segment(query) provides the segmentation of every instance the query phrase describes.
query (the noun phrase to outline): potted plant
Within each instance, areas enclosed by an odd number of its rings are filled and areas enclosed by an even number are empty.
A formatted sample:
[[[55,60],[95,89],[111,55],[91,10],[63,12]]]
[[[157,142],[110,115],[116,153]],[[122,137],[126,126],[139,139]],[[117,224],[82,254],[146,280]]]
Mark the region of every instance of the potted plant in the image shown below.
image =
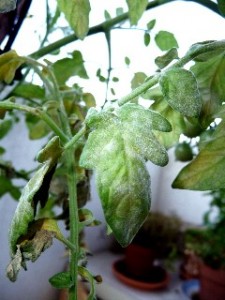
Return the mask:
[[[172,266],[172,262],[178,257],[179,247],[179,242],[181,230],[181,220],[175,215],[169,216],[164,214],[160,212],[150,212],[145,221],[140,229],[129,246],[125,248],[125,262],[128,269],[131,273],[140,276],[144,276],[148,274],[156,261],[157,260],[164,260],[167,264],[167,266]]]
[[[224,237],[225,215],[225,189],[221,189],[216,191],[211,191],[210,194],[213,198],[211,202],[211,209],[204,215],[204,227],[197,229],[188,229],[185,236],[186,248],[190,250],[200,258],[199,263],[200,294],[200,299],[203,300],[216,299],[221,300],[225,298],[225,241]],[[215,216],[211,216],[213,212]]]

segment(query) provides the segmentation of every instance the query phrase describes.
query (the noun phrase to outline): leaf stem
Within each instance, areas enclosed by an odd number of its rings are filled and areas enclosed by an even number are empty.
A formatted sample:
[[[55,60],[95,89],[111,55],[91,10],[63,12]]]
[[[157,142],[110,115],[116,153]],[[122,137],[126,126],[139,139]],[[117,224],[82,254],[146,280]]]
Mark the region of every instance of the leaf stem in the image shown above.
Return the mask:
[[[86,131],[86,127],[85,126],[81,128],[76,135],[75,135],[64,145],[64,149],[66,150],[70,148],[75,145],[78,140],[84,135]]]

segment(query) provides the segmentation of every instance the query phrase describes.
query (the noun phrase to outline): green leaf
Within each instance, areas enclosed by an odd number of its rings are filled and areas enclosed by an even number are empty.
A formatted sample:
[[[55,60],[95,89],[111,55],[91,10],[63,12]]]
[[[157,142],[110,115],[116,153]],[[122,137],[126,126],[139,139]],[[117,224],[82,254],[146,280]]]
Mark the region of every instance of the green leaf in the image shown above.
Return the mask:
[[[166,51],[171,49],[172,48],[178,48],[178,44],[173,34],[169,32],[165,31],[160,31],[156,34],[155,39],[155,41],[157,45],[162,51]]]
[[[45,97],[45,89],[37,85],[29,83],[20,83],[14,90],[13,88],[12,95],[14,96],[21,97],[27,99],[42,99],[42,101]]]
[[[218,55],[207,61],[203,62],[196,62],[194,66],[190,68],[196,78],[198,83],[198,87],[201,94],[203,105],[201,113],[201,119],[205,128],[212,122],[213,115],[217,112],[221,105],[225,100],[225,88],[224,84],[225,76],[225,54],[223,53]]]
[[[6,151],[3,147],[0,146],[0,155],[4,154]]]
[[[16,52],[13,50],[10,51],[1,55],[0,56],[0,81],[4,81],[5,83],[10,84],[12,81],[15,75],[17,69],[26,61],[25,58],[18,56]]]
[[[6,112],[9,110],[2,108],[0,108],[0,120],[5,118]],[[4,101],[15,102],[15,98],[13,97],[10,98],[2,101],[4,104]]]
[[[162,56],[157,57],[155,60],[156,65],[161,69],[162,69],[171,63],[174,59],[178,59],[178,53],[176,48],[172,48],[169,50]]]
[[[101,276],[93,276],[86,268],[82,266],[78,266],[78,272],[81,277],[86,280],[90,283],[90,289],[89,294],[87,300],[95,300],[96,294],[95,281],[99,283],[100,282],[102,282]]]
[[[126,56],[124,60],[126,65],[129,66],[131,62],[129,57]]]
[[[82,55],[80,51],[74,51],[72,54],[72,58],[64,58],[57,61],[52,65],[53,70],[59,85],[64,85],[68,79],[72,76],[78,76],[82,78],[87,79],[88,77],[84,65],[84,63]]]
[[[20,196],[20,191],[18,187],[14,186],[10,179],[5,177],[6,176],[0,175],[0,197],[1,197],[7,193],[8,193],[16,200],[18,200]]]
[[[93,110],[87,115],[87,125],[94,129],[89,135],[88,140],[81,155],[80,161],[80,165],[87,168],[92,168],[96,169],[96,178],[98,191],[101,199],[106,220],[120,244],[124,246],[128,245],[138,231],[149,211],[150,195],[150,188],[149,175],[146,169],[145,160],[150,160],[159,165],[165,165],[168,160],[166,150],[158,142],[152,132],[152,130],[171,130],[170,124],[160,115],[135,104],[126,104],[117,110],[115,114],[109,111],[98,112]]]
[[[129,12],[129,17],[131,25],[137,25],[138,22],[145,10],[147,6],[148,2],[148,0],[126,0],[128,6]]]
[[[182,169],[174,181],[172,186],[175,188],[197,190],[216,190],[225,187],[225,175],[224,171],[225,165],[225,125],[224,121],[222,121],[211,136],[210,139],[201,150],[200,152],[192,162]]]
[[[222,16],[225,16],[225,4],[224,0],[217,0],[219,10]]]
[[[42,120],[41,120],[37,117],[30,114],[29,116],[27,113],[26,118],[26,122],[29,132],[29,137],[32,141],[33,140],[39,139],[47,135],[49,132],[50,131],[48,125]]]
[[[94,97],[93,94],[89,93],[84,93],[82,99],[83,97],[83,100],[88,108],[94,107],[96,106],[96,102]]]
[[[56,274],[49,279],[50,284],[55,288],[60,289],[68,289],[72,287],[73,285],[73,283],[71,279],[70,274],[69,272],[61,272]]]
[[[13,126],[12,120],[9,119],[9,120],[0,121],[0,139],[1,139],[5,136],[6,136],[8,132],[9,132],[12,127],[12,124]]]
[[[110,20],[111,18],[111,17],[110,13],[106,10],[104,10],[104,14],[105,20]]]
[[[156,21],[155,19],[152,20],[147,23],[147,28],[149,31],[153,29],[155,27]]]
[[[131,82],[131,88],[134,89],[141,85],[145,80],[146,80],[147,76],[145,73],[141,72],[136,72],[134,75],[134,76]]]
[[[5,13],[10,11],[15,10],[16,6],[16,2],[18,1],[14,0],[1,0],[0,3],[0,13]]]
[[[192,72],[181,68],[173,68],[165,71],[162,75],[159,82],[164,98],[172,108],[178,111],[185,116],[198,117],[200,113],[201,109],[201,99],[196,79]]]
[[[52,138],[42,150],[38,153],[37,160],[41,163],[48,162],[46,161],[51,161],[51,164],[54,165],[58,158],[59,157],[60,157],[63,151],[63,149],[60,144],[60,141],[58,136],[56,136]]]
[[[91,9],[90,5],[89,0],[69,0],[71,1],[63,0],[57,0],[59,8],[65,15],[65,16],[71,27],[75,32],[76,36],[81,39],[83,39],[86,35],[88,31],[89,27],[89,13]]]
[[[150,43],[151,38],[149,33],[145,32],[144,35],[144,42],[145,46],[148,46]]]

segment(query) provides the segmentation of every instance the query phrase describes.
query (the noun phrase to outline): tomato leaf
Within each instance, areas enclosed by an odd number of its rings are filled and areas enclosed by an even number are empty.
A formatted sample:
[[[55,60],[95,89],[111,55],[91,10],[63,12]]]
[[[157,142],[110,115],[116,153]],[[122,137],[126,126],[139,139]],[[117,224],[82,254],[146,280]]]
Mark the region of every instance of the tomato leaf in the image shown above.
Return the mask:
[[[122,246],[128,245],[142,224],[149,211],[150,199],[150,179],[145,164],[145,160],[150,160],[157,164],[162,166],[167,163],[168,157],[165,149],[157,140],[152,132],[153,129],[167,131],[172,130],[169,122],[160,115],[135,104],[126,104],[114,113],[107,111],[98,112],[92,109],[87,117],[87,122],[88,126],[94,129],[89,135],[88,140],[81,155],[80,161],[80,165],[87,168],[96,169],[96,175],[97,187],[101,200],[106,220],[118,240]]]
[[[58,4],[60,10],[64,13],[67,20],[72,29],[74,30],[77,37],[81,39],[83,39],[86,35],[88,31],[89,27],[89,19],[90,5],[89,0],[69,0],[71,1],[63,0],[57,0]]]
[[[178,111],[182,114],[186,116],[194,117],[198,117],[200,113],[201,109],[201,99],[196,79],[192,72],[181,68],[173,68],[165,71],[162,75],[160,79],[160,85],[164,98],[172,108]]]
[[[56,274],[49,279],[50,284],[54,287],[60,289],[68,289],[72,287],[73,285],[73,283],[71,279],[70,274],[69,272],[61,272]]]
[[[183,168],[176,178],[173,183],[173,187],[176,188],[196,190],[214,190],[224,188],[225,182],[225,176],[224,172],[225,164],[225,152],[224,148],[225,140],[225,124],[223,120],[219,125],[211,136],[210,140],[207,142],[200,152],[192,162]]]
[[[178,59],[178,53],[176,48],[172,48],[169,50],[162,56],[157,57],[155,60],[156,65],[161,69],[162,69],[171,63],[174,59]]]
[[[167,31],[159,31],[156,35],[155,37],[155,41],[157,45],[160,49],[160,50],[165,51],[170,50],[172,48],[178,48],[178,44],[173,34]]]
[[[129,17],[131,25],[137,25],[138,22],[145,10],[147,6],[148,2],[147,0],[126,0],[128,6],[129,12]]]

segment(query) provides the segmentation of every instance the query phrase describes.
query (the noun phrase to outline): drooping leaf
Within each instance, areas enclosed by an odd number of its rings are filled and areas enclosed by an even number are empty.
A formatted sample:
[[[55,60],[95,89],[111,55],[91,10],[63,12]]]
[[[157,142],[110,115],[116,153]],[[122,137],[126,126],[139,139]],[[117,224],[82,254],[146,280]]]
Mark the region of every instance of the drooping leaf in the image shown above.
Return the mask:
[[[178,44],[173,34],[169,32],[165,31],[160,31],[156,34],[155,39],[155,41],[157,45],[162,51],[166,51],[171,49],[172,48],[178,48]]]
[[[90,283],[90,289],[89,294],[87,300],[90,300],[95,299],[96,293],[95,282],[99,282],[98,283],[102,281],[101,276],[93,276],[90,272],[89,270],[82,266],[78,266],[78,272],[81,277],[86,280]]]
[[[165,71],[162,75],[160,79],[160,85],[164,98],[169,104],[172,108],[178,111],[182,114],[186,116],[194,117],[198,117],[200,113],[201,109],[201,99],[196,79],[192,72],[181,68],[173,68]]]
[[[56,274],[49,279],[50,284],[55,288],[60,289],[68,289],[72,287],[73,285],[72,278],[71,280],[70,273],[68,272],[61,272]]]
[[[138,22],[145,10],[147,6],[148,2],[147,0],[126,0],[128,6],[129,12],[129,17],[131,25],[137,25]]]
[[[225,54],[222,53],[209,60],[202,62],[196,62],[194,66],[190,68],[197,80],[199,89],[203,103],[202,104],[201,119],[204,126],[207,127],[212,121],[213,115],[217,112],[221,105],[225,100],[225,89],[224,85],[225,75]]]
[[[116,237],[122,246],[126,246],[133,238],[142,224],[149,210],[150,198],[150,179],[145,164],[145,159],[150,160],[159,165],[165,165],[168,160],[166,150],[158,142],[152,132],[153,129],[167,131],[172,129],[167,120],[160,115],[135,104],[127,104],[116,111],[116,114],[109,111],[98,112],[93,110],[87,116],[87,125],[94,129],[90,134],[80,158],[80,165],[87,168],[96,169],[96,178],[98,191],[101,199],[106,220]]]
[[[225,124],[223,120],[216,129],[211,136],[209,141],[202,147],[200,152],[192,162],[183,168],[176,178],[173,183],[173,187],[176,188],[196,190],[216,190],[225,187],[225,175],[224,171],[225,165]]]
[[[162,56],[157,57],[155,60],[156,65],[161,69],[162,69],[171,63],[174,59],[178,59],[178,53],[176,48],[172,48],[169,50]]]
[[[1,55],[0,56],[0,81],[4,81],[5,83],[10,84],[12,81],[15,75],[17,69],[25,62],[25,58],[18,56],[16,52],[13,50],[10,51],[5,53]]]
[[[45,97],[45,92],[43,88],[37,85],[30,83],[21,83],[13,89],[12,94],[14,96],[21,97],[27,99],[42,99],[42,101]]]
[[[8,119],[9,120],[0,121],[0,139],[1,139],[9,132],[12,127],[12,124],[13,126],[12,120]]]
[[[22,253],[20,249],[20,246],[17,246],[17,248],[16,252],[11,261],[7,267],[6,273],[8,278],[13,282],[15,282],[17,278],[18,273],[22,267],[26,270],[26,265],[23,261]]]
[[[65,15],[66,18],[68,22],[71,27],[75,32],[76,36],[81,39],[83,39],[86,35],[88,31],[89,27],[89,19],[90,5],[89,0],[69,0],[71,1],[63,0],[57,0],[59,8]]]
[[[57,81],[59,85],[64,85],[68,79],[72,76],[78,76],[82,78],[87,79],[88,77],[84,65],[84,63],[82,55],[80,51],[74,51],[72,54],[72,58],[64,58],[57,61],[52,65],[53,70],[55,74]]]
[[[0,13],[4,13],[14,10],[16,7],[16,2],[18,1],[14,0],[1,0],[0,5]]]

